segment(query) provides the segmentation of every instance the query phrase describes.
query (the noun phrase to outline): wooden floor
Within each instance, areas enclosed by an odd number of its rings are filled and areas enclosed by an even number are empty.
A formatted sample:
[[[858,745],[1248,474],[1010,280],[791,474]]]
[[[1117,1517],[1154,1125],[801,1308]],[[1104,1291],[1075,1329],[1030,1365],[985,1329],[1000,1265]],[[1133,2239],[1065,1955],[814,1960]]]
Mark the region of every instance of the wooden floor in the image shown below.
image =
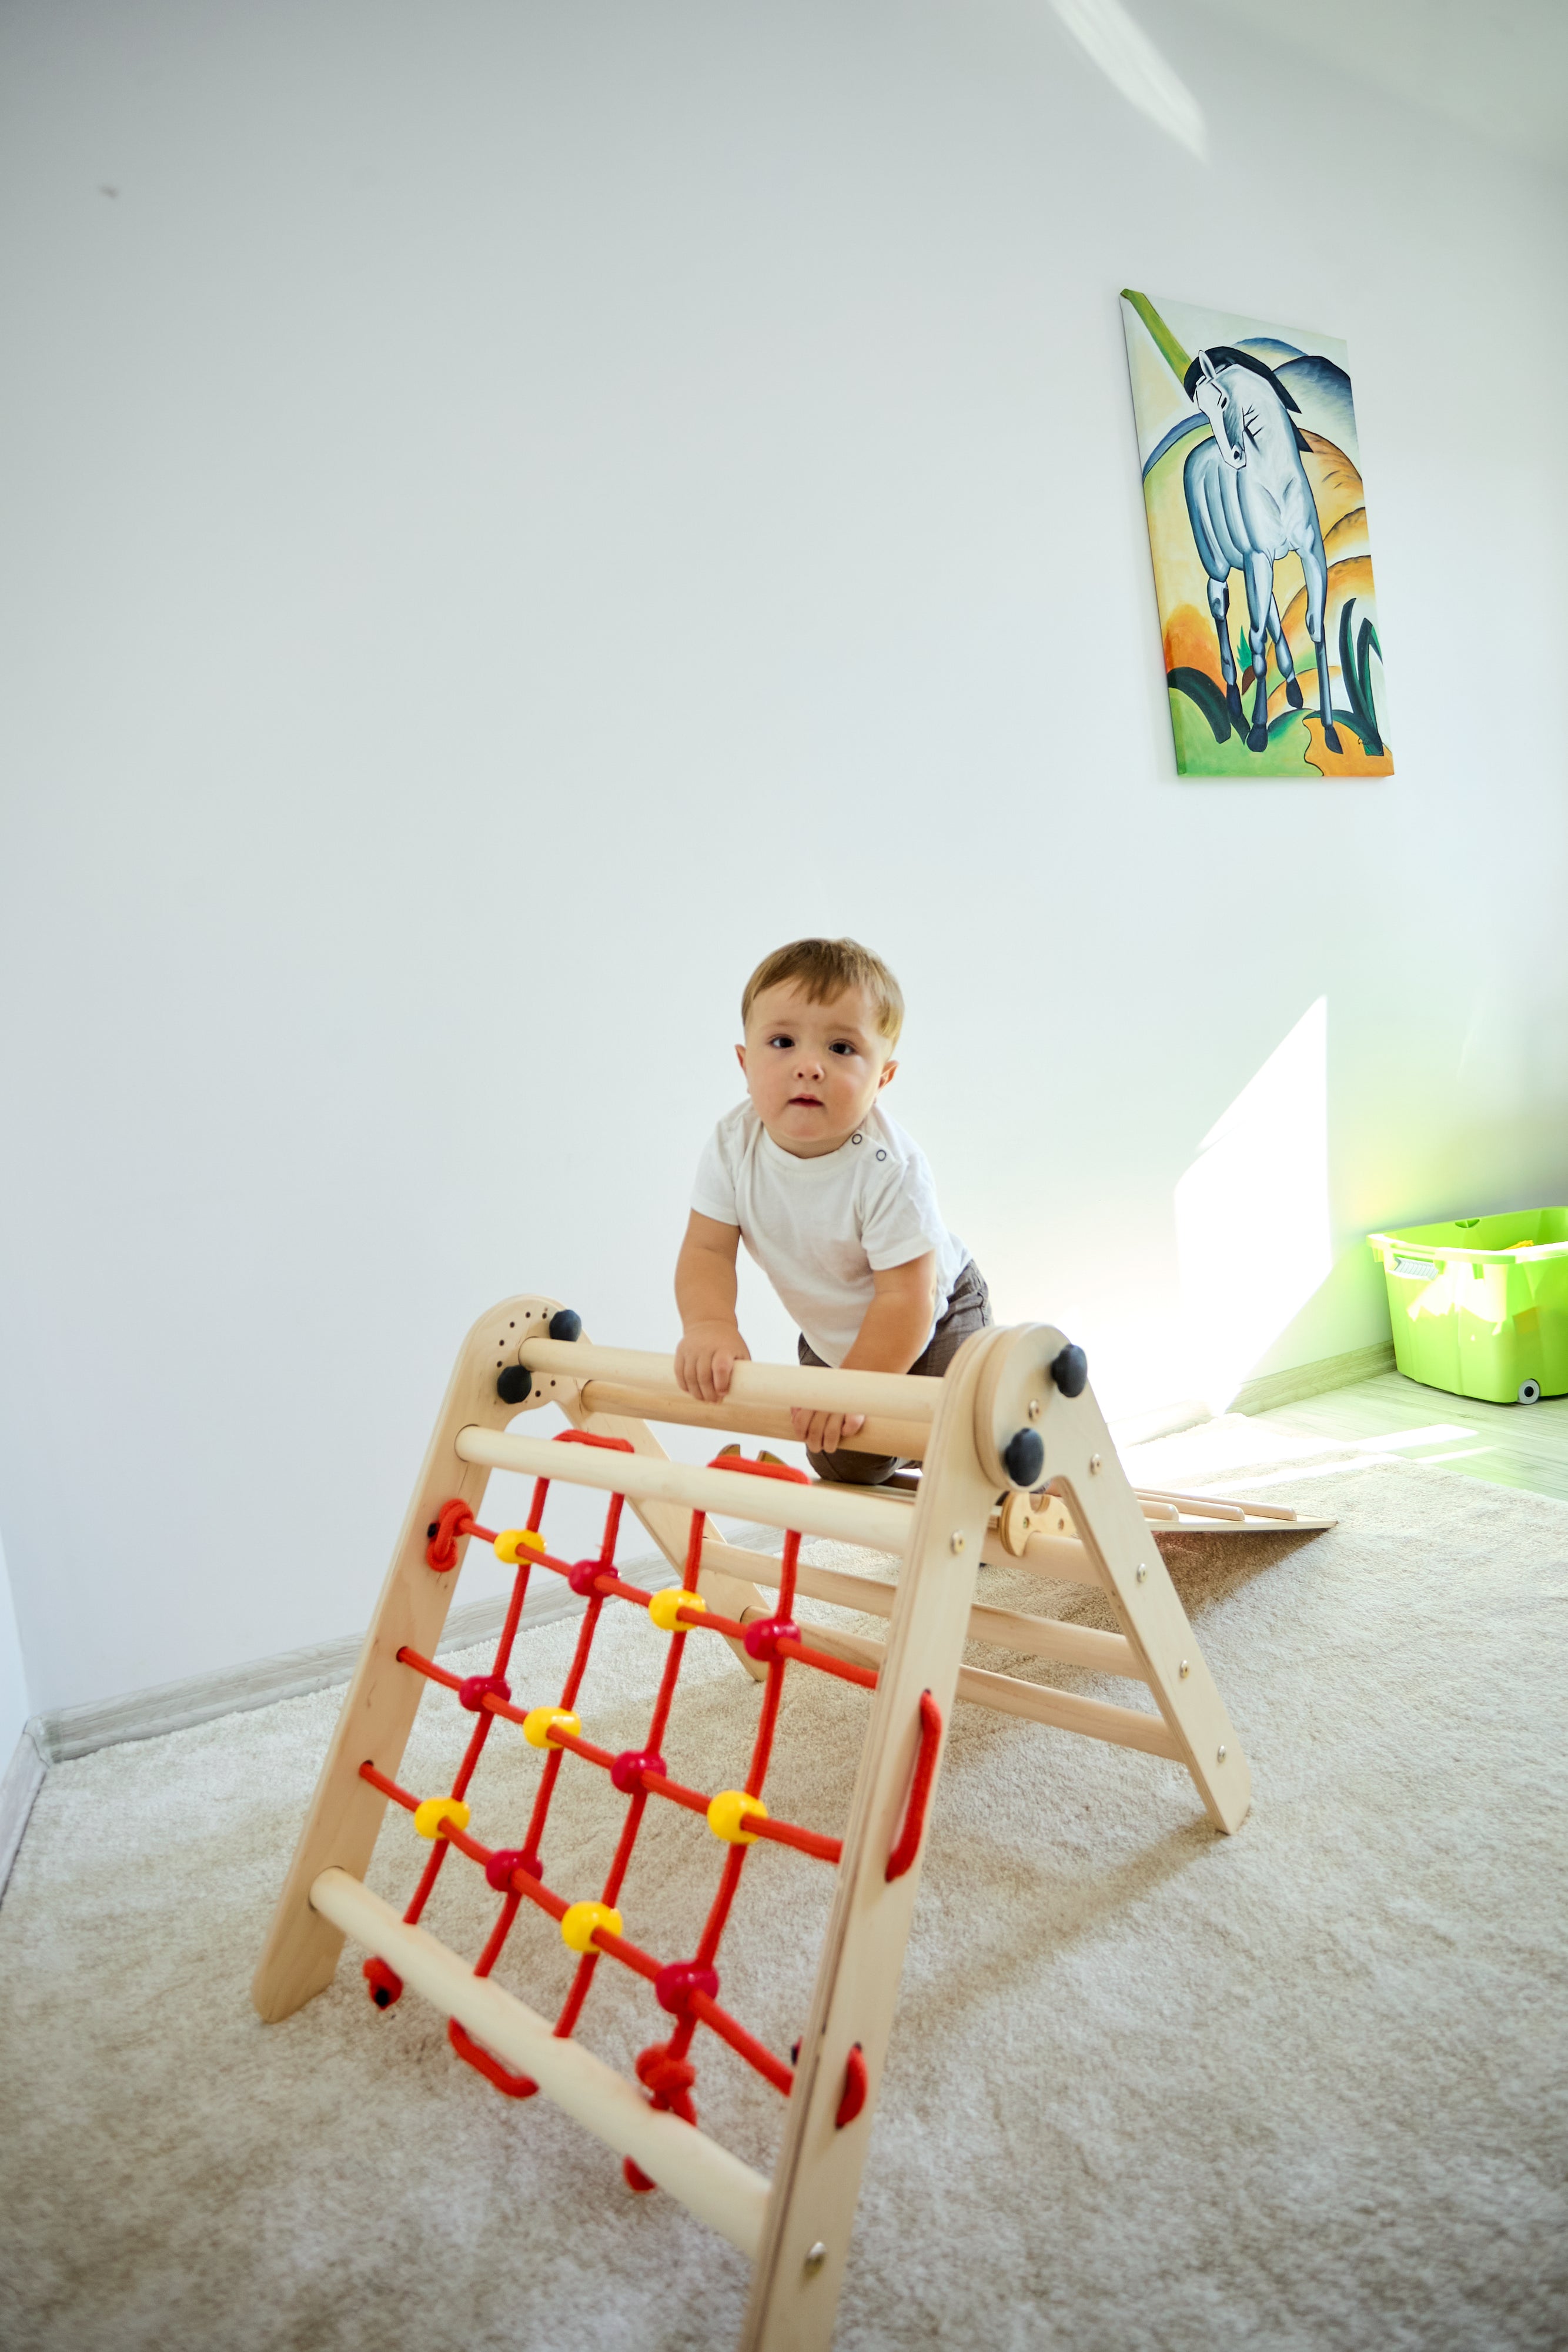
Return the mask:
[[[1568,1500],[1568,1397],[1544,1399],[1532,1405],[1500,1405],[1458,1397],[1423,1386],[1390,1370],[1356,1383],[1254,1416],[1295,1434],[1355,1441],[1386,1439],[1404,1458],[1438,1462],[1461,1474]]]

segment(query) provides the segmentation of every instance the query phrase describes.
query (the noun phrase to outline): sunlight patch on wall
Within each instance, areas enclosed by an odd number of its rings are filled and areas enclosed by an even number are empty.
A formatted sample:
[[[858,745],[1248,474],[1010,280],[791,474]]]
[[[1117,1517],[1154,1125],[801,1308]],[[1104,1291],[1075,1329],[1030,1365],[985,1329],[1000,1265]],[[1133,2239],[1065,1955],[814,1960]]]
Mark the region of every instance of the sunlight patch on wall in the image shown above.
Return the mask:
[[[1176,1186],[1174,1203],[1184,1312],[1199,1391],[1212,1411],[1223,1411],[1269,1347],[1327,1278],[1333,1265],[1328,1181],[1326,996],[1313,1003],[1204,1139],[1197,1157]]]
[[[1196,98],[1119,0],[1051,0],[1055,12],[1066,29],[1125,100],[1203,163],[1207,161],[1207,127]]]

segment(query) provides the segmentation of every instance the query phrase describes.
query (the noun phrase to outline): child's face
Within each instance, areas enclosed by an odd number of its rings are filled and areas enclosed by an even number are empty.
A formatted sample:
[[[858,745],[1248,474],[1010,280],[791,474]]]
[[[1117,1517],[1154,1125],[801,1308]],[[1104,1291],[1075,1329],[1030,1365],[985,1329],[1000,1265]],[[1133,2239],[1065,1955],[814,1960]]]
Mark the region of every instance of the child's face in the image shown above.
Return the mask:
[[[772,1140],[797,1157],[821,1156],[838,1150],[860,1126],[878,1092],[894,1076],[897,1063],[888,1058],[889,1044],[875,1026],[875,1010],[863,988],[851,989],[827,1003],[808,1002],[799,983],[790,981],[761,992],[753,1003],[744,1045],[737,1049],[750,1098]]]

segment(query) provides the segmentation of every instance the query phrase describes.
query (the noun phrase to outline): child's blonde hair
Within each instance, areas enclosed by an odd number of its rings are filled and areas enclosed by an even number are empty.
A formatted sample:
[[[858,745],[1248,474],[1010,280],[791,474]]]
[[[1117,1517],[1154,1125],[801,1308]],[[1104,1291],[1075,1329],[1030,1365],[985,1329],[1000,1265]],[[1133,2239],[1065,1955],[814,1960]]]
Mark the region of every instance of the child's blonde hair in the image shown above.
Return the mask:
[[[896,979],[879,957],[852,939],[807,938],[791,942],[768,955],[753,971],[744,990],[741,1004],[743,1026],[748,1022],[754,1001],[762,991],[789,981],[800,981],[809,1003],[825,1003],[853,988],[863,988],[874,1005],[878,1033],[893,1046],[900,1035],[904,1009],[902,992]]]

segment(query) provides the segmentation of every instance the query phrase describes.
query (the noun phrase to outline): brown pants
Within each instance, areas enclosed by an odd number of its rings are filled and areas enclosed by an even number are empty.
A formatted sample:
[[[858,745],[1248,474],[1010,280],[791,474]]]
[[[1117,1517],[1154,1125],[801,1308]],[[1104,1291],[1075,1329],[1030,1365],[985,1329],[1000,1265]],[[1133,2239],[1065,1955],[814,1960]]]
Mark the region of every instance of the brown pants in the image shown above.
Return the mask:
[[[977,1330],[988,1326],[992,1321],[988,1286],[972,1259],[965,1265],[926,1349],[909,1369],[912,1375],[941,1378],[962,1342]],[[816,1475],[826,1482],[872,1486],[883,1483],[904,1464],[900,1457],[859,1453],[846,1445],[831,1454],[808,1453],[808,1459]],[[797,1345],[801,1364],[821,1367],[823,1362],[801,1335]]]

